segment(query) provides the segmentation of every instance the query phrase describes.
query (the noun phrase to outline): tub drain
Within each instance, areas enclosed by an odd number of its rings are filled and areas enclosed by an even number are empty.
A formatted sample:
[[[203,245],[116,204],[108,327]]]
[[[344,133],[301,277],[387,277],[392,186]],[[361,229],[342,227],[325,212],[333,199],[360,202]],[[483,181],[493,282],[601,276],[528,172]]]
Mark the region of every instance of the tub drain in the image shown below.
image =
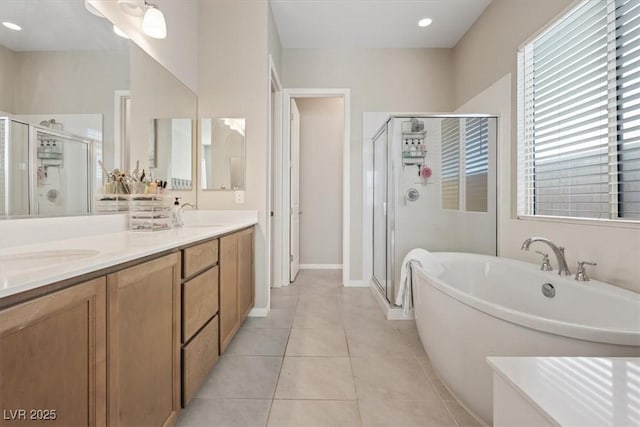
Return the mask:
[[[542,286],[542,292],[545,297],[552,298],[556,295],[556,291],[554,286],[550,283],[544,283]]]

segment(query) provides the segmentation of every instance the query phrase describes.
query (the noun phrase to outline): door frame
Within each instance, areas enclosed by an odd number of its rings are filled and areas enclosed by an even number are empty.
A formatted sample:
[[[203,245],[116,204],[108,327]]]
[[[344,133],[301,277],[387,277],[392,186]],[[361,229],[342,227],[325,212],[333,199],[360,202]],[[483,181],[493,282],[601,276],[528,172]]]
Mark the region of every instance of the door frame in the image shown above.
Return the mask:
[[[270,287],[282,287],[281,275],[282,277],[281,265],[277,248],[282,247],[283,224],[282,197],[282,192],[277,191],[279,182],[283,179],[283,167],[281,163],[282,155],[282,130],[283,126],[282,111],[282,85],[271,54],[269,54],[269,61],[268,130],[267,174],[269,183],[267,187],[266,201],[268,218],[267,229],[267,280]],[[276,252],[272,254],[272,247],[276,248]],[[268,298],[270,307],[270,291]],[[273,211],[273,220],[270,218]]]
[[[290,184],[289,174],[283,172],[290,170],[290,135],[289,120],[291,113],[290,104],[291,98],[342,98],[344,105],[343,163],[343,205],[342,256],[343,282],[344,286],[353,286],[350,280],[350,204],[351,199],[350,192],[350,184],[351,164],[350,160],[351,148],[350,132],[351,126],[350,89],[346,88],[285,88],[283,92],[282,107],[282,138],[275,143],[281,145],[281,157],[282,167],[277,175],[274,190],[280,196],[275,198],[280,201],[281,212],[286,213],[290,212],[289,202]],[[290,214],[280,216],[282,221],[280,250],[275,254],[276,260],[280,265],[281,274],[276,280],[278,286],[273,287],[285,286],[289,285],[288,274],[284,275],[283,272],[289,272],[290,256],[289,242],[290,238]]]
[[[289,271],[289,282],[291,283],[295,281],[301,267],[300,262],[300,233],[301,229],[300,224],[300,218],[302,213],[300,195],[301,197],[301,178],[300,174],[301,170],[300,162],[301,158],[300,152],[301,146],[301,116],[296,98],[291,98],[289,106],[291,110],[291,114],[288,128],[291,132],[297,125],[297,154],[292,149],[295,139],[291,133],[289,137],[290,145],[290,167],[288,175],[291,189],[293,190],[292,185],[297,179],[297,195],[292,190],[289,194],[289,217],[290,221],[289,236],[289,252],[290,256]],[[294,195],[297,200],[297,205],[294,201]],[[294,221],[294,220],[297,220],[297,228]],[[297,251],[293,250],[297,245]],[[295,267],[297,262],[297,269]]]

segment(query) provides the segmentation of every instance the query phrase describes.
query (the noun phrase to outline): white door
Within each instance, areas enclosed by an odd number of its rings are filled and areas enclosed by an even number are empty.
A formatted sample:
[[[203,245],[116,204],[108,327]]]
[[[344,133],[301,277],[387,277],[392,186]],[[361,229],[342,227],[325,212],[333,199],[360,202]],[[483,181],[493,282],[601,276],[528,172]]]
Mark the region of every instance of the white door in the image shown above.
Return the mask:
[[[290,259],[290,282],[294,281],[299,270],[300,258],[300,205],[299,196],[300,168],[299,164],[300,158],[300,114],[298,108],[294,99],[291,99],[290,134],[290,151],[291,155],[290,160]]]

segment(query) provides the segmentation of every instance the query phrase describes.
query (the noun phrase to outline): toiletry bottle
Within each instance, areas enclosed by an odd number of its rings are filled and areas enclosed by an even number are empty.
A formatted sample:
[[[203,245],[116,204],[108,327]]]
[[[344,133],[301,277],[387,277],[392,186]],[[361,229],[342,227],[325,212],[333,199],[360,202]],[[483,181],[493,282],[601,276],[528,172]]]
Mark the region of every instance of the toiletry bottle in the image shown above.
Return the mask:
[[[173,227],[176,228],[182,227],[184,223],[183,220],[182,214],[182,210],[180,204],[179,197],[175,197],[175,199],[173,209]]]

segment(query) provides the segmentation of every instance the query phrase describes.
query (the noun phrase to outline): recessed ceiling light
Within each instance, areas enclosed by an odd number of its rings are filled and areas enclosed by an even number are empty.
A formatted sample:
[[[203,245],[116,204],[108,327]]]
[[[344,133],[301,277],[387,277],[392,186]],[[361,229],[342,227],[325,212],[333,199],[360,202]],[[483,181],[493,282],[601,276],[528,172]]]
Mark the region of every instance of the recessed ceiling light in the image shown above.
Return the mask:
[[[433,22],[431,18],[423,18],[418,21],[418,26],[421,27],[426,27],[432,24],[432,22]]]
[[[11,30],[18,31],[22,30],[21,26],[11,22],[5,22],[7,21],[3,22],[2,21],[2,25]]]
[[[129,39],[129,36],[125,33],[118,27],[115,25],[113,25],[113,30],[115,34],[123,38],[128,39]]]

